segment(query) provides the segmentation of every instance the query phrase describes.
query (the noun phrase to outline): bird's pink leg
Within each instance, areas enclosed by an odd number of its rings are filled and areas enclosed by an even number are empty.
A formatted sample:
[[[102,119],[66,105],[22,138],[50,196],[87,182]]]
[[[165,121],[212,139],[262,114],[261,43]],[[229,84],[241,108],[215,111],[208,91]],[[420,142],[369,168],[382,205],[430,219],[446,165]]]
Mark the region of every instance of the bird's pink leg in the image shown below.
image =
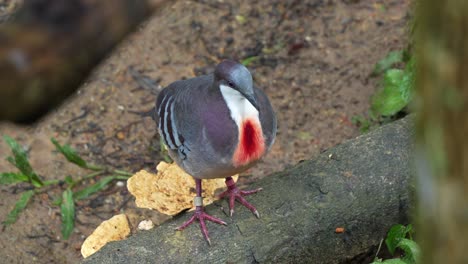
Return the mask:
[[[194,202],[196,207],[195,211],[191,218],[178,227],[177,230],[183,230],[195,221],[195,219],[198,219],[202,233],[210,246],[211,244],[205,222],[207,220],[218,224],[227,225],[225,222],[204,212],[203,202],[202,201],[203,199],[201,195],[202,194],[201,179],[195,179],[196,183],[196,197],[194,198]]]
[[[227,190],[220,194],[218,198],[223,198],[227,196],[229,197],[230,216],[232,216],[234,211],[235,200],[236,200],[250,210],[251,210],[254,215],[258,218],[259,214],[255,207],[247,201],[244,197],[245,196],[256,193],[262,190],[262,188],[257,188],[259,189],[245,191],[238,189],[232,177],[227,177],[225,181],[225,182],[227,186]]]

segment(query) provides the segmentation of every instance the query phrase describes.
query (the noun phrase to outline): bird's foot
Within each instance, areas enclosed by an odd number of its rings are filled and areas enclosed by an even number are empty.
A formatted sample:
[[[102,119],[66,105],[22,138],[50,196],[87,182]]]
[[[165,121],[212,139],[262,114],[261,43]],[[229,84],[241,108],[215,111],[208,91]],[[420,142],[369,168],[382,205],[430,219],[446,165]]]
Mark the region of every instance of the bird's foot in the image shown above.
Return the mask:
[[[256,208],[245,199],[244,196],[245,196],[256,193],[262,190],[262,188],[255,189],[253,190],[246,190],[246,191],[238,189],[232,177],[227,177],[226,180],[227,190],[220,194],[219,197],[221,199],[227,196],[229,197],[229,201],[230,215],[232,217],[234,210],[235,200],[236,200],[240,203],[246,207],[258,218],[260,217],[260,216]]]
[[[190,219],[177,228],[175,229],[180,231],[184,229],[194,222],[196,218],[199,222],[202,233],[209,245],[211,245],[211,243],[206,226],[205,221],[206,220],[219,224],[223,225],[227,225],[226,222],[225,222],[218,218],[212,216],[204,212],[204,207],[202,206],[196,206],[195,212],[194,213]]]

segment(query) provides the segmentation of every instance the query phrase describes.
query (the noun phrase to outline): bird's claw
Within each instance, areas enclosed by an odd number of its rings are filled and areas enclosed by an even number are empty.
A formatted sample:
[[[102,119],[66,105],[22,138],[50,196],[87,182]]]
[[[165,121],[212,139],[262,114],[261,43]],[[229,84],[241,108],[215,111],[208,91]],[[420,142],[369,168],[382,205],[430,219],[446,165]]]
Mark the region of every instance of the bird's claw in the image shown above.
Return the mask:
[[[227,225],[227,223],[218,218],[212,216],[204,212],[203,206],[196,206],[196,209],[194,213],[190,219],[185,222],[180,226],[175,229],[179,231],[180,231],[184,229],[194,222],[196,218],[199,221],[201,230],[204,237],[210,246],[212,244],[211,243],[205,221],[206,220],[219,224],[223,225]]]
[[[231,218],[233,216],[235,203],[236,200],[240,203],[246,207],[258,218],[260,217],[260,216],[256,208],[245,199],[244,196],[250,195],[258,192],[264,189],[260,188],[252,190],[246,190],[246,191],[238,189],[234,181],[231,177],[227,177],[229,178],[226,178],[226,184],[228,189],[219,195],[220,200],[221,199],[227,196],[229,197],[229,202],[230,214]]]

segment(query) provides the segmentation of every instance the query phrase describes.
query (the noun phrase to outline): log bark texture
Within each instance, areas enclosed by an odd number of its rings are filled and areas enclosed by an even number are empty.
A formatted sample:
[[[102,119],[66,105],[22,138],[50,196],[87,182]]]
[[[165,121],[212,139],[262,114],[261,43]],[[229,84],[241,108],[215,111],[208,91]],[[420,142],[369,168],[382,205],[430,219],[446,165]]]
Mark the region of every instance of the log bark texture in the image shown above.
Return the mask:
[[[263,191],[247,198],[256,206],[261,215],[260,219],[255,218],[247,209],[237,204],[236,211],[232,219],[220,209],[221,204],[226,212],[227,202],[223,201],[207,206],[207,212],[228,221],[228,227],[208,223],[212,246],[208,246],[204,240],[197,223],[180,232],[173,230],[189,217],[189,213],[183,213],[178,217],[152,230],[139,232],[125,240],[110,243],[93,255],[85,259],[84,263],[262,263],[339,263],[368,250],[384,238],[388,229],[395,223],[407,223],[411,202],[412,190],[409,185],[413,170],[411,165],[412,133],[412,118],[406,118],[328,150],[313,160],[305,161],[290,169],[268,176],[249,187],[264,187]],[[335,233],[337,227],[344,227],[344,233]]]
[[[81,84],[91,71],[121,40],[156,9],[164,1],[128,0],[102,1],[98,0],[29,0],[5,23],[0,24],[0,120],[9,120],[19,122],[28,122],[33,121],[61,102]]]

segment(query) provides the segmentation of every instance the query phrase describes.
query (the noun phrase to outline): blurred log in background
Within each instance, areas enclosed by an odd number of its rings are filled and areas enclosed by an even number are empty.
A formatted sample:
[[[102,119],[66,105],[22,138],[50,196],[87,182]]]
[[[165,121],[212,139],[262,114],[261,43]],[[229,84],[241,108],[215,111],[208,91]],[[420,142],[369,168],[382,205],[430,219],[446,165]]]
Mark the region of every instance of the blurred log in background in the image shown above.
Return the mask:
[[[0,19],[5,22],[0,25],[0,120],[9,120],[17,122],[31,122],[40,117],[77,89],[97,63],[131,31],[165,1],[123,0],[106,1],[92,0],[30,0],[25,2],[13,15]]]

